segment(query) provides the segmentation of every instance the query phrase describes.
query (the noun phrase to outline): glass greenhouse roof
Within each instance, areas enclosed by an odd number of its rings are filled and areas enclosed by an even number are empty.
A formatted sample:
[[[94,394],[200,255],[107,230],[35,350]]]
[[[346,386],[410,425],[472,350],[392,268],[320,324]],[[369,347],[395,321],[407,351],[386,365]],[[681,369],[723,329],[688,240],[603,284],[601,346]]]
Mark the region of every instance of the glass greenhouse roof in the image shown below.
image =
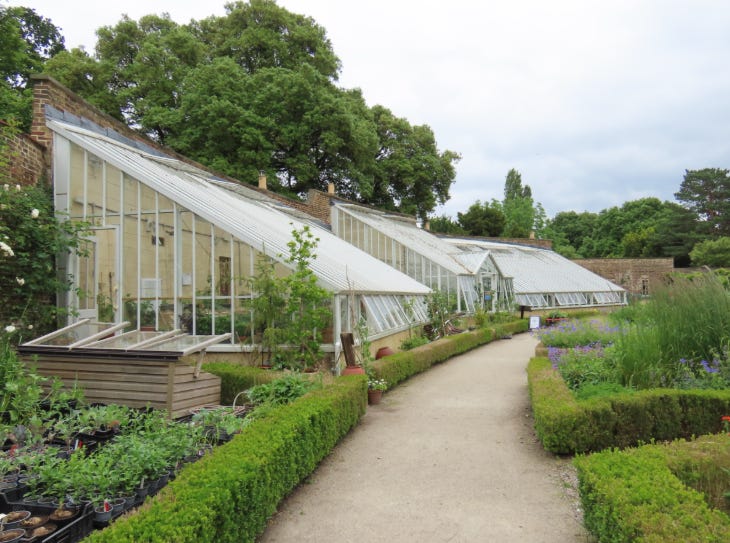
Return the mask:
[[[94,132],[68,123],[49,119],[48,126],[56,132],[137,179],[149,187],[251,246],[255,249],[281,261],[280,255],[287,255],[292,230],[301,228],[306,224],[303,220],[281,210],[281,204],[275,205],[262,199],[256,200],[239,195],[219,186],[221,180],[209,172],[173,158],[156,156]],[[310,266],[323,286],[334,293],[342,293],[424,295],[430,292],[429,288],[351,245],[320,226],[310,222],[313,233],[319,238],[316,258]]]
[[[473,273],[454,255],[458,255],[461,251],[442,239],[429,232],[418,227],[414,221],[407,221],[384,212],[350,204],[341,204],[337,207],[358,220],[383,233],[419,254],[457,275],[469,275]]]
[[[518,304],[538,307],[595,305],[600,304],[624,304],[626,293],[624,289],[551,250],[518,245],[465,238],[444,238],[449,243],[471,253],[476,249],[486,250],[502,276],[512,278],[515,297]]]

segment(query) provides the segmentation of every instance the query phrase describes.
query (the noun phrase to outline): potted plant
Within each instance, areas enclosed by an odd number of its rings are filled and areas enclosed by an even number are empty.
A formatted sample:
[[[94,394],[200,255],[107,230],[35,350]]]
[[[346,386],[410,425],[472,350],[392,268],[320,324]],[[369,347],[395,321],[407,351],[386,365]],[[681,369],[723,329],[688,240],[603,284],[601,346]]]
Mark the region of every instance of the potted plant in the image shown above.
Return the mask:
[[[368,381],[368,403],[372,405],[378,404],[381,401],[383,392],[388,389],[387,381],[383,379],[369,378]]]
[[[557,323],[562,321],[567,320],[568,316],[565,312],[557,310],[549,312],[546,317],[545,321],[547,326],[550,326]]]

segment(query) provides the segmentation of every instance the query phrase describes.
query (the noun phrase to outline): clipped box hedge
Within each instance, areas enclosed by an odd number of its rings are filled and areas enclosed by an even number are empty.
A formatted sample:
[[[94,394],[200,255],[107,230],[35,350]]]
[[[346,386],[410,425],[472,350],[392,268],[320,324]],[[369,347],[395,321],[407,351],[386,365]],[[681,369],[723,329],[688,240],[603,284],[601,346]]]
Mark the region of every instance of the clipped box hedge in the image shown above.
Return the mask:
[[[693,442],[679,441],[663,445],[648,445],[635,449],[605,451],[587,456],[578,456],[574,461],[578,472],[580,493],[584,511],[584,524],[599,542],[623,543],[628,542],[661,543],[674,542],[730,542],[730,517],[724,512],[714,507],[722,497],[723,490],[730,490],[730,477],[722,468],[730,468],[730,436],[716,434],[705,436]]]
[[[267,383],[282,376],[283,373],[251,366],[247,366],[225,362],[204,363],[203,370],[213,374],[221,378],[221,405],[232,405],[233,401],[240,392],[247,390],[256,385]],[[239,397],[238,405],[244,402]]]
[[[528,383],[535,423],[535,430],[545,449],[558,454],[570,454],[601,450],[611,447],[626,447],[657,440],[671,440],[718,432],[721,426],[721,416],[730,414],[730,390],[694,390],[656,389],[619,394],[587,400],[577,400],[547,357],[534,357],[528,365]]]
[[[93,533],[84,542],[91,543],[153,542],[158,543],[230,543],[251,542],[265,529],[267,520],[276,510],[279,502],[293,490],[358,422],[366,408],[366,380],[362,375],[339,378],[334,384],[310,393],[290,404],[273,409],[264,416],[255,420],[230,442],[219,447],[199,461],[186,467],[176,478],[155,497],[140,507],[137,513],[120,518],[105,530]]]
[[[412,376],[426,370],[435,364],[490,342],[496,338],[497,331],[492,328],[480,328],[475,330],[444,337],[438,340],[415,348],[411,350],[399,352],[380,359],[372,363],[372,368],[377,378],[386,380],[390,389]],[[516,321],[504,324],[500,324],[498,330],[504,334],[513,334],[527,331],[529,324],[528,319],[521,319]]]

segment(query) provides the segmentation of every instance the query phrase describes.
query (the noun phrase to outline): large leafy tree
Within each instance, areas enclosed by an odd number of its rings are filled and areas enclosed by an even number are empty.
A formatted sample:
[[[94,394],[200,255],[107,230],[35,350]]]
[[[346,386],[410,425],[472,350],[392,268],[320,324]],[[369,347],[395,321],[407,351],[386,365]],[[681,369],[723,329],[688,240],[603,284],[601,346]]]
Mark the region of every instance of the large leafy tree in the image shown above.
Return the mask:
[[[247,73],[251,74],[263,68],[286,68],[294,71],[307,64],[328,79],[337,80],[341,62],[335,54],[324,28],[320,26],[310,17],[292,13],[279,6],[272,0],[251,0],[247,2],[238,1],[226,5],[227,15],[220,17],[211,17],[192,25],[192,29],[209,48],[211,57],[230,57]]]
[[[442,152],[438,150],[433,132],[427,125],[412,126],[406,119],[396,117],[390,110],[382,106],[374,106],[372,110],[378,138],[378,148],[374,158],[373,186],[371,195],[363,195],[363,200],[382,207],[399,210],[406,213],[414,213],[424,220],[438,203],[443,204],[448,200],[450,187],[455,177],[455,165],[461,157],[457,153],[447,150]]]
[[[457,214],[459,224],[469,235],[478,236],[497,237],[501,235],[505,226],[505,216],[502,210],[502,206],[498,201],[484,202],[478,200],[470,206],[466,212]]]
[[[341,65],[323,29],[310,18],[288,12],[271,0],[228,3],[227,14],[180,26],[166,16],[148,15],[135,22],[125,16],[117,25],[99,29],[95,58],[79,50],[60,55],[47,64],[50,74],[110,114],[125,121],[177,151],[236,178],[253,182],[262,169],[272,178],[272,188],[301,195],[311,188],[323,189],[332,181],[341,196],[426,217],[438,204],[446,201],[455,176],[456,152],[437,150],[434,134],[428,126],[412,126],[381,106],[368,108],[359,90],[348,90],[335,86]]]
[[[64,40],[58,28],[48,19],[39,15],[32,9],[24,7],[0,7],[0,118],[6,119],[13,118],[19,121],[25,129],[30,125],[32,99],[28,86],[30,75],[42,71],[43,62],[64,49]]]
[[[688,209],[694,212],[706,228],[706,232],[711,236],[725,236],[730,235],[730,171],[726,169],[712,168],[707,168],[699,170],[686,170],[684,178],[675,197]]]

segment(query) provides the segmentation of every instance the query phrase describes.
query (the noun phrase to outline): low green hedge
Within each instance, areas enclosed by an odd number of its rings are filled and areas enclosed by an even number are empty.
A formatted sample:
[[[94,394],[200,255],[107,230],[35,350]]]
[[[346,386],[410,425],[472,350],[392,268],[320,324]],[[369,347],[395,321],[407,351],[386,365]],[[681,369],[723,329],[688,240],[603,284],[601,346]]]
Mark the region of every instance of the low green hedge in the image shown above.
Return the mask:
[[[376,361],[372,364],[372,368],[377,378],[386,380],[390,389],[408,378],[452,357],[463,353],[494,340],[497,333],[494,328],[480,328],[475,330],[444,337],[436,341],[415,348],[411,350],[399,352]],[[505,334],[521,333],[527,331],[529,322],[526,318],[508,323],[500,324],[497,330]]]
[[[534,357],[528,365],[528,381],[536,432],[546,450],[559,454],[569,454],[601,450],[611,447],[626,447],[653,440],[670,440],[717,432],[721,429],[721,416],[730,414],[730,391],[658,389],[640,391],[584,400],[577,400],[547,357]]]
[[[232,405],[234,399],[239,393],[259,384],[267,383],[279,377],[281,377],[282,373],[250,366],[246,366],[224,362],[205,363],[202,370],[221,377],[221,405]],[[236,405],[241,405],[245,399],[239,399]]]
[[[628,542],[660,543],[677,542],[730,542],[730,518],[720,510],[712,508],[705,500],[701,492],[688,486],[681,478],[712,480],[714,474],[723,473],[720,467],[730,468],[730,438],[725,435],[709,435],[692,442],[675,442],[668,445],[648,445],[635,449],[605,451],[587,456],[578,456],[574,461],[578,472],[580,493],[584,511],[584,524],[599,542],[621,543]],[[730,484],[730,479],[726,476],[722,484]],[[704,469],[710,469],[709,473],[700,476]]]
[[[153,499],[141,506],[136,514],[121,518],[105,530],[93,533],[84,542],[91,543],[153,542],[160,543],[252,542],[265,528],[267,520],[276,510],[278,503],[309,475],[345,434],[358,423],[366,408],[366,379],[362,376],[351,376],[335,380],[334,384],[313,392],[287,405],[273,409],[263,417],[254,421],[230,442],[217,448],[198,462],[187,467]]]

